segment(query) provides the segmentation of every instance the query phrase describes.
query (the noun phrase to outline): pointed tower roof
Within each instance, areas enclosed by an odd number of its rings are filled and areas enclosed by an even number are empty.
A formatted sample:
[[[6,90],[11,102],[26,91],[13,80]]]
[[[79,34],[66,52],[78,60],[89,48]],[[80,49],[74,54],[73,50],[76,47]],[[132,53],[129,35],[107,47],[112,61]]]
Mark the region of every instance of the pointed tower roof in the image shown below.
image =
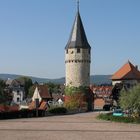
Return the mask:
[[[140,80],[140,72],[137,67],[136,67],[129,61],[119,69],[111,78],[113,80],[134,80],[132,79]]]
[[[80,14],[79,9],[79,1],[78,3],[77,13],[76,15],[74,23],[72,29],[69,40],[65,48],[65,49],[70,48],[90,48],[90,46],[87,39],[83,25]]]

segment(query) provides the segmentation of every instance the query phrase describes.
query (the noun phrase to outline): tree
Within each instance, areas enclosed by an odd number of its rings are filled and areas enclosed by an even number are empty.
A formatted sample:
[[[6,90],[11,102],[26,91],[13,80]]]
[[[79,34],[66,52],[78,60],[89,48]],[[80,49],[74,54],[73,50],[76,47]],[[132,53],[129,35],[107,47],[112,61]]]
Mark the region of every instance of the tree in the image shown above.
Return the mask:
[[[33,85],[32,80],[32,79],[28,77],[23,76],[16,79],[17,80],[20,82],[21,82],[25,89],[25,97],[27,97],[28,96],[30,87]]]
[[[50,82],[45,84],[46,85],[47,85],[50,92],[55,93],[60,93],[61,92],[60,87],[60,85],[59,84],[55,84]]]
[[[36,86],[34,86],[34,85],[30,87],[29,90],[28,94],[28,98],[32,98],[35,90]]]
[[[4,89],[6,86],[5,82],[4,81],[0,79],[0,87]]]
[[[115,84],[115,85],[112,90],[112,95],[111,93],[112,98],[117,104],[117,106],[119,101],[120,95],[120,93],[123,87],[123,84],[122,83],[119,83]]]
[[[131,114],[132,115],[137,114],[140,118],[140,84],[139,84],[135,86],[131,89],[127,90],[123,89],[121,92],[120,99],[119,98],[119,103],[122,109],[123,108],[124,110],[128,110]]]
[[[0,80],[0,104],[5,104],[7,100],[6,95],[4,92],[4,90],[5,86],[6,86],[4,81],[2,80]]]

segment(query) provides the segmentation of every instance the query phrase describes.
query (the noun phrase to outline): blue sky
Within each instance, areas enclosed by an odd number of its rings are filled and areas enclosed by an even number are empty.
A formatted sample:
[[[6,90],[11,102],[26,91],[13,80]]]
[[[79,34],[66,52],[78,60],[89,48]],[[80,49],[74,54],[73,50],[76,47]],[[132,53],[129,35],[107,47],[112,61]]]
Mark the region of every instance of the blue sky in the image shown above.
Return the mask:
[[[0,69],[0,73],[20,74],[25,75],[48,78],[57,78],[65,76],[64,49],[69,37],[73,22],[75,17],[76,11],[76,0],[0,0]],[[133,63],[140,66],[140,4],[140,0],[80,0],[80,11],[82,19],[85,29],[88,40],[92,48],[92,53],[91,74],[112,74],[125,63],[129,60]]]

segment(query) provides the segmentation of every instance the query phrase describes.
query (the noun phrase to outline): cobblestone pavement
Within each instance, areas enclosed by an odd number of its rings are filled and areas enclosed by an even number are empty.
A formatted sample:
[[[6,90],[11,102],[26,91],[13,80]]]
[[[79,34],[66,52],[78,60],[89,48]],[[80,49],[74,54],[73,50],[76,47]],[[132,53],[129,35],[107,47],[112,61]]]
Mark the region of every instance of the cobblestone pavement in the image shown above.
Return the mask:
[[[41,118],[18,119],[12,120],[1,120],[0,123],[0,140],[140,140],[140,125],[134,124],[115,123],[111,122],[96,120],[95,117],[96,117],[98,113],[94,112],[90,112],[92,113],[84,113],[72,115],[58,116],[53,116]]]

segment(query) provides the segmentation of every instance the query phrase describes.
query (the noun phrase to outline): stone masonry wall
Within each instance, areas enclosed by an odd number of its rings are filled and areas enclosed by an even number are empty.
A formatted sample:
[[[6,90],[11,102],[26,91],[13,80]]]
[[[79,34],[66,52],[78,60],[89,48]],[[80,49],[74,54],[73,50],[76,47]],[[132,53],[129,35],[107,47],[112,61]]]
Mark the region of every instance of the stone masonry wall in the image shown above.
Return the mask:
[[[73,49],[68,49],[68,54],[66,49],[65,55],[66,71],[66,86],[72,86],[76,87],[83,86],[89,86],[90,82],[90,56],[89,49],[84,49],[80,48],[80,52],[78,54],[77,52],[77,48],[71,48]]]

